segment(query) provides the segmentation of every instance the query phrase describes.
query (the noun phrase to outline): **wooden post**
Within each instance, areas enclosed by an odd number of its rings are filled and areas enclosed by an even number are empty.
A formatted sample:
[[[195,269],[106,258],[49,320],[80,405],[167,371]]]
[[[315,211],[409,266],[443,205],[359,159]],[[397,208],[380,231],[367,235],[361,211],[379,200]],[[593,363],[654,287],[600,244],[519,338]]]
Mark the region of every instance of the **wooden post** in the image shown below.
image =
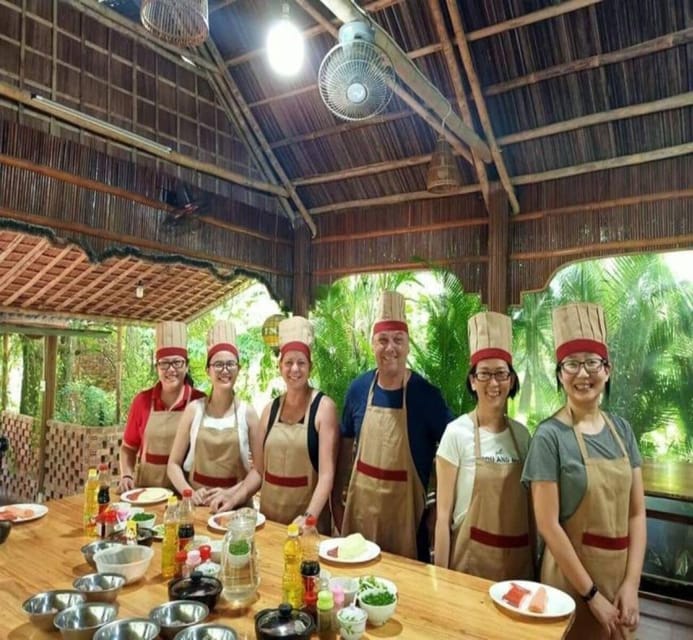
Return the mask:
[[[0,385],[0,406],[3,411],[7,409],[8,402],[9,370],[9,334],[3,334],[2,349],[2,356],[1,375],[2,379]]]
[[[293,270],[292,305],[292,309],[295,314],[307,317],[309,311],[311,298],[310,245],[311,240],[308,229],[303,225],[296,227],[294,234],[294,250],[293,254],[294,266]]]
[[[116,348],[115,377],[115,398],[116,402],[115,415],[115,423],[119,425],[121,420],[122,381],[122,371],[123,359],[122,355],[123,349],[123,328],[122,323],[118,322],[116,329]]]
[[[44,370],[43,381],[44,389],[42,406],[39,441],[39,464],[37,484],[37,500],[42,501],[44,497],[44,489],[46,458],[46,449],[48,422],[54,415],[56,394],[57,368],[57,358],[58,336],[54,335],[44,336]]]
[[[505,314],[509,306],[508,292],[509,242],[509,204],[506,193],[497,184],[491,186],[488,209],[489,217],[488,240],[488,251],[489,255],[487,285],[488,310]]]

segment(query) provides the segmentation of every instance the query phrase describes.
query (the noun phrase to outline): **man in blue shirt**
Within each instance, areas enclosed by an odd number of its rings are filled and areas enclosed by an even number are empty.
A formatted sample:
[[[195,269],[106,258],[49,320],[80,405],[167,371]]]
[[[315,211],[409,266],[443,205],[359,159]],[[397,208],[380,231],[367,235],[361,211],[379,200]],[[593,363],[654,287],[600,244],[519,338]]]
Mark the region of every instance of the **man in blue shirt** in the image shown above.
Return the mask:
[[[336,481],[334,497],[335,520],[343,535],[357,532],[378,544],[383,550],[414,558],[429,561],[428,533],[422,524],[427,486],[437,446],[447,424],[454,419],[439,390],[418,374],[409,370],[406,364],[409,347],[408,327],[405,320],[403,295],[387,291],[381,295],[378,318],[373,328],[372,342],[377,368],[362,375],[352,383],[347,393],[341,427],[342,439],[342,466],[350,462],[345,460],[353,449],[354,439],[357,444],[342,523],[340,510],[342,482]]]

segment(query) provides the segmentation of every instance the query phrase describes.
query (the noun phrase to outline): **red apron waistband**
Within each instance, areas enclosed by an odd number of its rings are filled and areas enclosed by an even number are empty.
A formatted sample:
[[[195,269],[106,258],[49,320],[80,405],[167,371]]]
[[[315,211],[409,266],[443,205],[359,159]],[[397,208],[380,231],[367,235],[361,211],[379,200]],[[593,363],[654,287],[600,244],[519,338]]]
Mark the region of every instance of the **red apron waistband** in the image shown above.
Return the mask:
[[[215,477],[202,474],[195,470],[192,475],[193,481],[209,487],[215,487],[228,488],[237,484],[237,478],[233,477],[229,478]]]
[[[165,465],[168,463],[169,455],[163,455],[146,452],[144,457],[145,461],[150,464],[161,465]]]
[[[628,548],[629,544],[629,536],[619,537],[610,537],[584,532],[582,538],[582,543],[585,545],[608,550],[623,550]]]
[[[482,530],[473,526],[470,529],[470,538],[485,545],[500,548],[520,548],[529,546],[529,534],[524,534],[512,536],[496,534]]]
[[[301,487],[308,486],[308,476],[295,476],[291,477],[285,476],[277,476],[265,470],[264,479],[271,484],[287,487]]]
[[[408,474],[407,470],[392,470],[379,468],[368,464],[359,459],[357,462],[356,469],[365,475],[382,480],[398,482],[407,482],[408,478]]]

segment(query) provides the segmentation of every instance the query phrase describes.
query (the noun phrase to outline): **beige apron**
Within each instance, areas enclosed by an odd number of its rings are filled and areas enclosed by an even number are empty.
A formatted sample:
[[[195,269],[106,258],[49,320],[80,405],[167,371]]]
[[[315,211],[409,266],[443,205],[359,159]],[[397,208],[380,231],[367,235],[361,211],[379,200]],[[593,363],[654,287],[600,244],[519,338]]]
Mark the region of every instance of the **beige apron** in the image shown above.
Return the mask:
[[[517,462],[499,463],[486,460],[481,457],[478,415],[475,410],[471,416],[474,423],[475,457],[475,475],[469,507],[462,524],[453,534],[450,568],[459,571],[496,581],[512,579],[533,579],[532,554],[529,537],[529,514],[527,493],[520,480],[523,466],[522,457],[512,428],[506,418],[506,427],[510,433],[518,458]]]
[[[206,413],[204,414],[196,436],[194,457],[189,477],[190,484],[195,490],[202,487],[213,488],[227,488],[232,487],[245,478],[246,472],[242,462],[238,429],[238,421],[237,408],[234,400],[233,414],[234,422],[232,427],[220,429],[205,426]],[[228,415],[224,418],[230,421],[232,416]]]
[[[377,378],[377,373],[369,390],[366,409],[362,425],[353,469],[347,495],[342,535],[359,532],[366,538],[375,542],[385,551],[417,559],[417,532],[425,506],[425,491],[412,459],[407,431],[406,390],[407,374],[403,386],[403,401],[401,409],[372,406],[373,393]]]
[[[306,443],[310,408],[316,392],[312,392],[302,423],[290,424],[281,421],[282,411],[286,395],[282,397],[280,407],[264,446],[264,479],[261,491],[261,511],[270,520],[284,524],[289,524],[297,517],[303,515],[307,509],[318,481],[318,475],[312,465]],[[323,509],[323,513],[327,513],[329,519],[329,509]]]
[[[562,525],[584,567],[603,595],[612,603],[625,575],[628,555],[629,533],[629,512],[632,471],[627,452],[611,420],[604,415],[604,419],[623,452],[623,456],[614,460],[588,457],[583,435],[576,429],[575,434],[585,466],[587,477],[586,492],[575,513]],[[609,635],[593,616],[588,607],[563,575],[550,551],[546,547],[541,568],[541,580],[547,584],[557,587],[571,594],[576,602],[576,619],[567,638],[574,640],[607,640]]]
[[[174,488],[167,475],[167,463],[181,415],[180,411],[155,411],[152,399],[149,417],[145,426],[141,456],[136,475],[136,487],[157,487]],[[193,388],[187,387],[185,394],[185,407],[189,403]]]

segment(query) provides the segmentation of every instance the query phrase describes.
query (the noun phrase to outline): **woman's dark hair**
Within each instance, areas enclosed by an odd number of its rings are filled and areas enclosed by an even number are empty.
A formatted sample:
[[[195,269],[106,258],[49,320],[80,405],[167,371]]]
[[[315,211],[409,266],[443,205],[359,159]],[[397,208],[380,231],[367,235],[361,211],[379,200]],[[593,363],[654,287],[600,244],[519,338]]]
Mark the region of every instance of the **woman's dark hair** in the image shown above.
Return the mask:
[[[563,387],[559,375],[561,371],[561,363],[557,363],[555,370],[555,376],[557,384],[557,391],[561,391]],[[611,380],[610,378],[605,383],[604,393],[604,397],[608,400],[610,393],[610,384]],[[611,368],[609,361],[604,360],[604,366],[609,368]]]
[[[508,364],[509,370],[513,377],[513,382],[509,392],[508,397],[512,399],[516,396],[520,389],[519,379],[516,372],[511,364]],[[478,398],[476,391],[474,391],[471,384],[470,377],[476,374],[477,365],[473,365],[468,371],[465,381],[466,387],[469,392],[474,398]]]

